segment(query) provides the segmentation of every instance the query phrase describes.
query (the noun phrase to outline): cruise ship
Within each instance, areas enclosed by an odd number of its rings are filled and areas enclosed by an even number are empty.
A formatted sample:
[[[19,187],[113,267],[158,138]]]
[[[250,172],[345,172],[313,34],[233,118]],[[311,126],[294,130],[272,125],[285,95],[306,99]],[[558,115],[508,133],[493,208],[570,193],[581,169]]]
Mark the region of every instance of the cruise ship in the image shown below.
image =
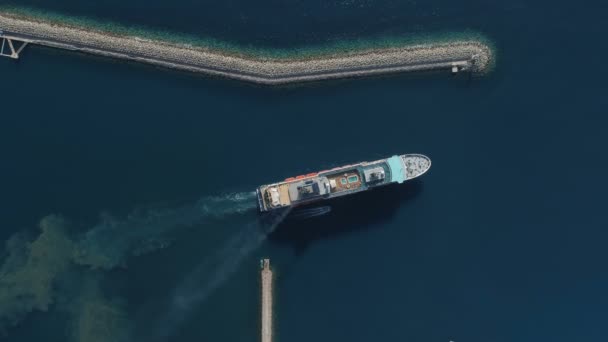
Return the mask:
[[[418,154],[405,154],[370,162],[362,162],[298,176],[288,178],[281,182],[261,186],[256,190],[259,210],[265,212],[284,208],[293,207],[333,198],[352,194],[395,183],[399,184],[421,176],[429,170],[431,162],[428,157]]]

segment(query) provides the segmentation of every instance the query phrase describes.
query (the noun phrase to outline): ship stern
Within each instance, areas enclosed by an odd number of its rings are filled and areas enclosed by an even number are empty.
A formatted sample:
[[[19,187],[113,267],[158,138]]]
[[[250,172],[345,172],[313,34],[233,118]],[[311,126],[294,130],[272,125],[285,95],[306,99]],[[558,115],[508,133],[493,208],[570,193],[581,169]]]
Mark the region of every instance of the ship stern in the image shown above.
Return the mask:
[[[268,211],[264,203],[264,201],[262,193],[263,193],[261,189],[263,187],[260,187],[256,189],[256,193],[258,210],[261,212],[265,212]]]

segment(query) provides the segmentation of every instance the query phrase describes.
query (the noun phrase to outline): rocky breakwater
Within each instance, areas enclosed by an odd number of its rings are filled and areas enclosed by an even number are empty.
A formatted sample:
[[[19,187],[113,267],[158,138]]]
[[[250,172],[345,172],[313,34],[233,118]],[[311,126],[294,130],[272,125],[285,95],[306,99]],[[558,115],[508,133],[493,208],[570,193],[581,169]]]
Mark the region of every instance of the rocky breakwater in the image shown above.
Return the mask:
[[[77,51],[128,60],[138,61],[160,66],[218,76],[271,85],[349,77],[354,77],[411,71],[448,70],[465,70],[479,74],[487,73],[492,63],[492,51],[486,44],[477,40],[458,40],[394,47],[362,49],[355,51],[338,51],[313,55],[276,58],[224,51],[209,47],[195,46],[157,39],[146,39],[134,36],[67,24],[53,22],[27,16],[0,12],[0,28],[6,37],[46,46]]]

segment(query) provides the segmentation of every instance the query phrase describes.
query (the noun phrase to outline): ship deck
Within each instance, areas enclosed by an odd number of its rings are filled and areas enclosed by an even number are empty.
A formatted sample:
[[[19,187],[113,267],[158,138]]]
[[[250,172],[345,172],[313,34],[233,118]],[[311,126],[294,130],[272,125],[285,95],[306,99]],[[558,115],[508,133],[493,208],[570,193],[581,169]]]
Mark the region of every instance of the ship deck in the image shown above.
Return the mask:
[[[348,191],[358,189],[362,186],[362,180],[358,170],[354,169],[355,170],[347,170],[342,173],[334,174],[325,176],[329,179],[331,189],[331,193],[336,193],[344,191]]]
[[[373,188],[391,183],[400,183],[424,174],[430,167],[430,160],[426,156],[415,154],[407,154],[369,162],[363,162],[344,166],[305,175],[289,178],[284,181],[262,186],[258,189],[258,200],[260,204],[261,211],[267,211],[281,207],[286,207],[303,203],[345,195]],[[270,203],[269,196],[273,196],[274,206]],[[272,195],[266,191],[272,187]],[[299,190],[306,187],[311,188],[305,191]]]
[[[289,195],[289,185],[288,183],[284,183],[279,186],[280,202],[282,206],[286,206],[291,204],[290,196]]]

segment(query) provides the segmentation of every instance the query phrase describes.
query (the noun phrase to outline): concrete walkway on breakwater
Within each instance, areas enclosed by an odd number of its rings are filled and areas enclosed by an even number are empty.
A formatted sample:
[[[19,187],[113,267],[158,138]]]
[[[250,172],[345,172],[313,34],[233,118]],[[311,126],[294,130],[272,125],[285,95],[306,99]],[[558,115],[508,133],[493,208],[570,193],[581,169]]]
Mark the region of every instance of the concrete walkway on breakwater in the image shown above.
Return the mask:
[[[81,27],[68,26],[0,12],[0,38],[13,46],[13,42],[34,44],[140,62],[171,68],[263,84],[272,85],[350,77],[356,77],[412,71],[451,70],[452,72],[465,71],[476,73],[485,73],[490,66],[492,57],[491,49],[480,41],[472,40],[461,40],[444,43],[433,43],[399,47],[369,49],[350,52],[340,52],[309,57],[277,58],[232,54],[216,49],[197,47],[161,40],[144,39],[137,37],[117,34]],[[11,50],[11,56],[6,57],[19,58],[19,52]]]
[[[272,342],[273,337],[272,330],[272,310],[273,300],[272,293],[273,273],[270,267],[270,263],[269,259],[261,259],[261,266],[262,267],[261,274],[262,290],[261,301],[261,342]]]

